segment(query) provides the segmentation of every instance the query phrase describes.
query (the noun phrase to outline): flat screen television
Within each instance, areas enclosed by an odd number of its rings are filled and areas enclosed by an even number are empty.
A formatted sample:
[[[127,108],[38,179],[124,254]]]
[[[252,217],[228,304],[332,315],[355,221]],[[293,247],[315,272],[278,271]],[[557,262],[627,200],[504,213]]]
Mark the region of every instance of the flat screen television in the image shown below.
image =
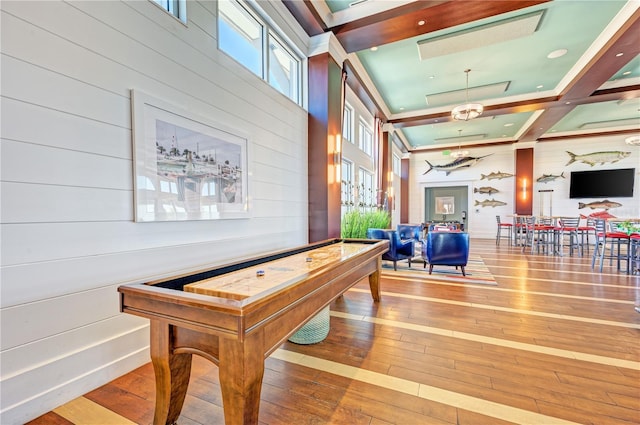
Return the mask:
[[[628,168],[624,169],[597,170],[589,171],[581,171],[571,172],[570,181],[570,198],[587,198],[606,197],[610,198],[617,197],[633,197],[634,185],[635,168]]]

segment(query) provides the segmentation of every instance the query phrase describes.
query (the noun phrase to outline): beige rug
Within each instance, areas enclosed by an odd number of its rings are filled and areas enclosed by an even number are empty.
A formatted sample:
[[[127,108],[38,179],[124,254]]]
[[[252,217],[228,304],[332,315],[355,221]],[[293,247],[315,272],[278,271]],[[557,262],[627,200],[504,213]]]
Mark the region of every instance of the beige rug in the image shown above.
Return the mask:
[[[397,271],[393,271],[393,262],[383,260],[383,265],[382,272],[384,277],[404,277],[428,280],[433,280],[462,283],[467,283],[491,285],[497,285],[495,279],[480,257],[471,255],[465,270],[466,276],[463,276],[461,270],[451,266],[434,266],[431,276],[429,273],[429,267],[423,268],[423,261],[420,256],[412,260],[411,268],[408,267],[408,262],[404,260],[397,262]]]

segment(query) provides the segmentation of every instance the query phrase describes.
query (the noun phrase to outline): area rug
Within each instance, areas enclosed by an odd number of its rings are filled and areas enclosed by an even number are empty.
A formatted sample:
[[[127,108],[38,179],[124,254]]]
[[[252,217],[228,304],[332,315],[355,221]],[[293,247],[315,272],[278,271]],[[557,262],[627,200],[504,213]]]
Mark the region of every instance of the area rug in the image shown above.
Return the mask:
[[[460,269],[452,266],[434,266],[431,276],[429,273],[429,267],[423,268],[423,261],[421,257],[414,258],[410,269],[407,261],[401,261],[397,262],[397,271],[393,271],[393,263],[388,261],[383,261],[382,271],[383,277],[394,278],[399,277],[417,279],[432,280],[459,283],[466,283],[490,285],[497,285],[495,279],[481,258],[482,257],[471,255],[465,268],[466,276],[463,276]]]

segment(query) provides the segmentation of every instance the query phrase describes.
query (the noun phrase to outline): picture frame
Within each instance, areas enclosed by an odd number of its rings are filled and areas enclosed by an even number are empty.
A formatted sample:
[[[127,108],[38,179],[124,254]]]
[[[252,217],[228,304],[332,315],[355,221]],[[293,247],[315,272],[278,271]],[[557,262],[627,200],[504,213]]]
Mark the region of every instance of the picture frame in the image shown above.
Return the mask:
[[[173,105],[137,90],[131,90],[133,141],[135,222],[146,222],[249,218],[249,209],[247,158],[248,138],[239,132],[202,116],[197,116]]]
[[[435,197],[435,213],[438,214],[449,215],[455,213],[455,197],[450,196],[448,197]]]

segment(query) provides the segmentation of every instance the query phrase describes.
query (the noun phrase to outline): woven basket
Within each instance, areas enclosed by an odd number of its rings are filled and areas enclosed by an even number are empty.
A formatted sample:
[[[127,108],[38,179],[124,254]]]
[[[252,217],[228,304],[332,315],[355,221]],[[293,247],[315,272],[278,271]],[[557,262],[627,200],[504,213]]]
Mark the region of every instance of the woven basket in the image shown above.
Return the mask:
[[[326,338],[329,332],[330,326],[330,308],[327,306],[311,319],[289,338],[289,341],[298,344],[314,344],[320,342]]]

